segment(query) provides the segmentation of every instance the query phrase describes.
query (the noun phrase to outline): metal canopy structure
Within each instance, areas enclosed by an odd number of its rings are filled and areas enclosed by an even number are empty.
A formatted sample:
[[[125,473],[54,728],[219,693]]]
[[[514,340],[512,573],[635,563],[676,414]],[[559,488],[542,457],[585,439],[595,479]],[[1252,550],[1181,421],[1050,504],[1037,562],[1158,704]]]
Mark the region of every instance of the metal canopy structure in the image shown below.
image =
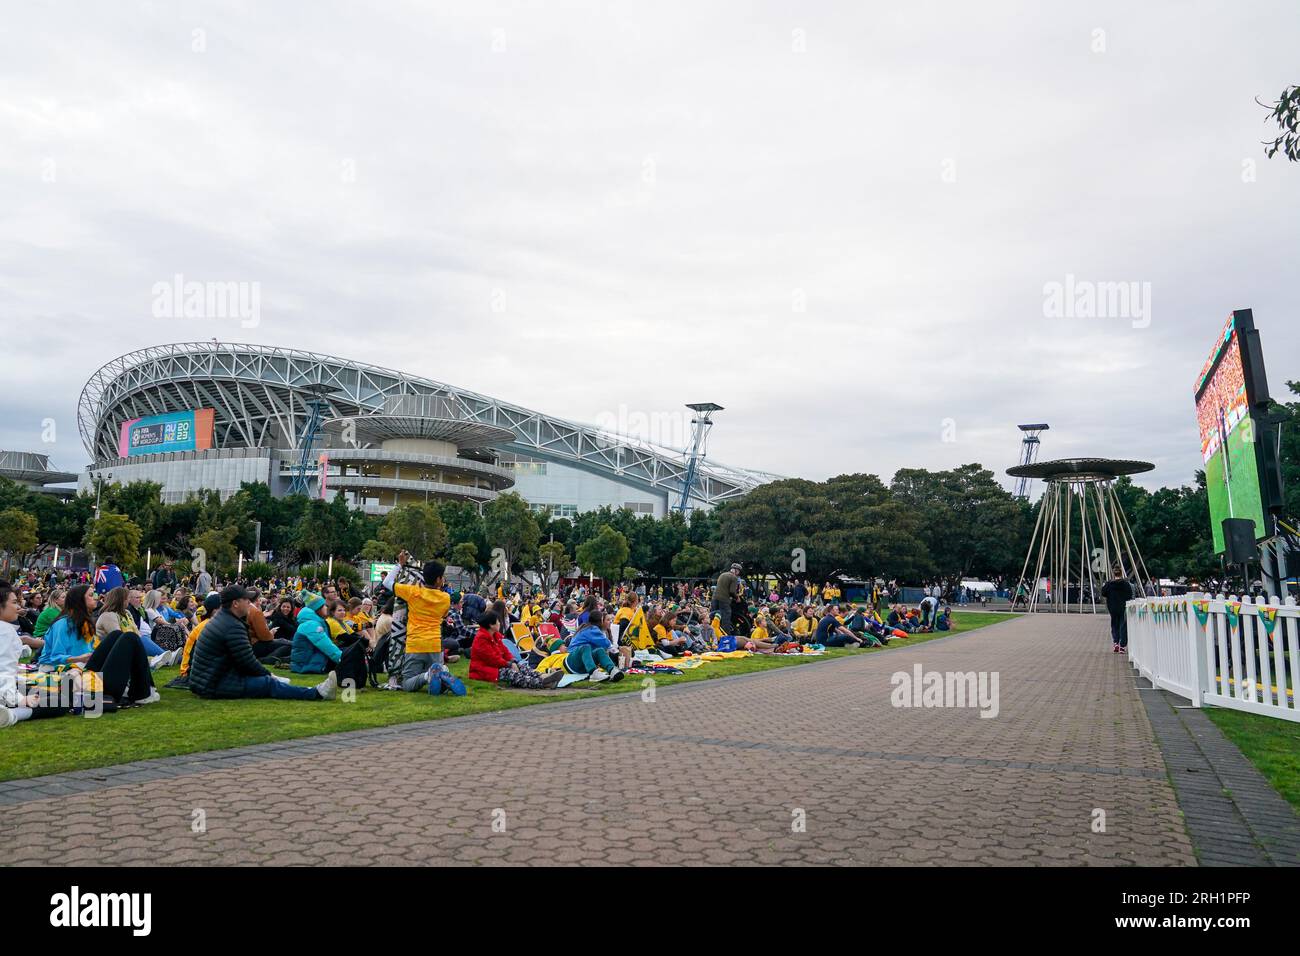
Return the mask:
[[[117,430],[123,420],[195,408],[214,408],[214,447],[276,447],[300,451],[302,431],[310,418],[311,386],[329,389],[321,416],[331,419],[402,413],[412,396],[435,396],[443,417],[505,429],[512,438],[499,449],[580,469],[673,496],[683,488],[690,465],[689,453],[551,416],[433,380],[321,354],[269,346],[208,341],[163,345],[131,352],[110,361],[92,375],[81,393],[77,412],[81,437],[93,461],[117,459]],[[781,476],[701,460],[691,486],[691,499],[709,506],[741,495]]]
[[[1076,458],[1021,465],[1006,470],[1014,478],[1043,480],[1047,486],[1039,506],[1038,516],[1016,592],[1026,594],[1027,611],[1096,612],[1102,587],[1117,567],[1139,595],[1152,592],[1152,582],[1114,488],[1116,478],[1153,470],[1154,464],[1140,461],[1092,458]]]

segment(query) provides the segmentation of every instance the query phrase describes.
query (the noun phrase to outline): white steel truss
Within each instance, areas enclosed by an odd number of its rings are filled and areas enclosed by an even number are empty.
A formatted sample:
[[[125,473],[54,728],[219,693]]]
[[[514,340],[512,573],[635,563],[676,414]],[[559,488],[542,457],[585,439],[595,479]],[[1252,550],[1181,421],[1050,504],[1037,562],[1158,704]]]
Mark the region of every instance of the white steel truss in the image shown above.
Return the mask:
[[[309,386],[328,386],[326,419],[382,414],[392,398],[409,395],[434,396],[459,419],[508,429],[515,439],[499,448],[669,494],[680,494],[690,462],[687,452],[547,415],[446,384],[392,370],[305,351],[269,346],[210,342],[165,344],[128,353],[105,364],[89,379],[78,401],[78,426],[92,461],[118,459],[118,429],[124,420],[203,407],[214,409],[214,447],[296,447],[309,410]],[[780,476],[702,460],[692,484],[691,499],[709,506],[741,495]]]

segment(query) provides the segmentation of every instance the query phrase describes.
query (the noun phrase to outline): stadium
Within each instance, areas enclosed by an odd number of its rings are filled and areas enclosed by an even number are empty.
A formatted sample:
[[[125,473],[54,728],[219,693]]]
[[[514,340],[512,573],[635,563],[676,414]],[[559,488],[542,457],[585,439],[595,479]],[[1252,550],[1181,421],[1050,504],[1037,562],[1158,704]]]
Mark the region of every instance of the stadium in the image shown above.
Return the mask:
[[[163,501],[177,502],[204,488],[229,497],[245,482],[265,482],[278,497],[295,491],[331,498],[340,491],[350,506],[379,515],[408,502],[453,499],[485,504],[507,489],[519,493],[536,510],[568,517],[606,505],[659,516],[680,505],[687,485],[686,508],[709,508],[779,476],[727,466],[690,452],[558,418],[426,378],[335,357],[287,348],[211,341],[162,345],[126,353],[93,373],[78,399],[78,427],[92,462],[78,478],[80,488],[92,491],[98,482],[154,481],[162,485]]]

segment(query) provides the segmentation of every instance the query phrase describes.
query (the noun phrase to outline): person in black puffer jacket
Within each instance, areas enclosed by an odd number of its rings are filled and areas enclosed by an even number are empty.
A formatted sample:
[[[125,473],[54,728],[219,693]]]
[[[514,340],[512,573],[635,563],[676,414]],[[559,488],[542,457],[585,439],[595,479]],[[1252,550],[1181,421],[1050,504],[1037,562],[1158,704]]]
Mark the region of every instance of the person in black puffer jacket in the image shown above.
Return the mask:
[[[199,697],[213,699],[264,698],[308,700],[332,699],[338,685],[333,672],[315,687],[296,686],[268,671],[255,657],[250,646],[245,620],[249,606],[248,592],[239,585],[229,585],[220,593],[221,608],[204,627],[193,650],[189,672],[189,689]]]

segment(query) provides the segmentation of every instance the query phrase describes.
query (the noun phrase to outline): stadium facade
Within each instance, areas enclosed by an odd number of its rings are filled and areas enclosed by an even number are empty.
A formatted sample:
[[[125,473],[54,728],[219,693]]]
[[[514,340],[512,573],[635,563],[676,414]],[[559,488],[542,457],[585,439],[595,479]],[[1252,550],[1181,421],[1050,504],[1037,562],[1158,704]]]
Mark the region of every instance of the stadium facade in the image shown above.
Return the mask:
[[[296,489],[331,498],[340,490],[350,506],[381,514],[407,502],[454,498],[482,505],[508,489],[517,492],[537,510],[567,516],[608,505],[660,516],[677,505],[690,466],[687,452],[554,417],[436,381],[335,357],[286,348],[210,341],[163,345],[127,353],[102,366],[84,386],[78,406],[78,427],[92,462],[79,477],[80,488],[93,491],[97,482],[155,481],[162,485],[164,500],[176,502],[204,488],[229,497],[245,482],[264,482],[279,496]],[[731,467],[706,459],[697,465],[688,508],[709,508],[779,476]]]

